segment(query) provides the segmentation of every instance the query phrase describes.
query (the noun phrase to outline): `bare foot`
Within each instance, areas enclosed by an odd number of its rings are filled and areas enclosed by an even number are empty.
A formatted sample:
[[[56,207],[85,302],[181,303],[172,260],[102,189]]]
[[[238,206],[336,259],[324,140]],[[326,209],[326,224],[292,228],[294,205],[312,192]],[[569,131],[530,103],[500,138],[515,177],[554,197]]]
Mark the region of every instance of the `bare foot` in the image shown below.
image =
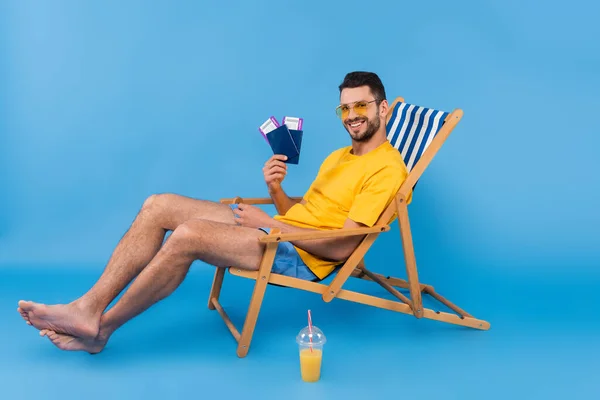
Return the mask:
[[[92,354],[96,354],[102,351],[106,344],[107,340],[98,338],[90,339],[85,339],[72,336],[65,334],[60,334],[50,330],[44,329],[40,331],[40,336],[44,337],[45,336],[57,347],[62,350],[69,351],[84,351]]]
[[[93,339],[98,335],[99,329],[100,315],[96,316],[81,308],[74,303],[63,305],[49,305],[40,304],[28,301],[19,301],[19,307],[27,316],[29,323],[39,330],[47,330],[79,338],[88,339]]]
[[[29,317],[27,313],[28,312],[23,311],[19,306],[17,309],[17,310],[28,325],[32,325],[30,321],[29,322]]]

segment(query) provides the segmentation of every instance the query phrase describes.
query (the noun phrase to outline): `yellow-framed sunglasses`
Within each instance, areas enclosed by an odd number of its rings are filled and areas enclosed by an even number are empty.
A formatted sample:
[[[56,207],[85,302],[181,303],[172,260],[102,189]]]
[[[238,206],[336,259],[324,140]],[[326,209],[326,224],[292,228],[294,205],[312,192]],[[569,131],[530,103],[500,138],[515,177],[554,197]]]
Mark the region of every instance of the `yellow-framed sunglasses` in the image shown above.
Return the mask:
[[[376,100],[364,101],[366,100],[354,102],[353,107],[350,107],[350,104],[342,104],[336,107],[335,111],[337,116],[342,119],[346,119],[348,116],[351,108],[353,109],[357,115],[366,116],[369,103],[377,102],[377,98]]]

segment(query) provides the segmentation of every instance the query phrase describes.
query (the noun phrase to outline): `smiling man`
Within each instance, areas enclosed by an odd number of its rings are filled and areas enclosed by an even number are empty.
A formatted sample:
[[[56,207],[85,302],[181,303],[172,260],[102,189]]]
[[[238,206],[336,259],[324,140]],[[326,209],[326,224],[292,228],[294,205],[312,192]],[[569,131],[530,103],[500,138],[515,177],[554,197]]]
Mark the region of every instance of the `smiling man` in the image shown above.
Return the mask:
[[[384,87],[376,74],[368,72],[353,72],[346,75],[340,87],[340,103],[336,111],[351,139],[351,145],[332,152],[323,162],[315,179],[300,202],[293,201],[284,191],[281,185],[287,173],[284,156],[275,155],[265,164],[263,171],[268,190],[277,209],[277,215],[273,218],[257,207],[241,204],[232,206],[170,194],[153,195],[146,200],[136,218],[117,246],[99,280],[81,297],[68,304],[49,305],[19,300],[18,311],[26,322],[36,328],[60,349],[96,353],[102,351],[113,332],[125,323],[172,293],[183,281],[192,263],[197,259],[217,267],[235,266],[242,269],[258,270],[265,246],[258,240],[269,228],[279,228],[282,233],[372,226],[391,202],[408,173],[400,154],[386,139],[385,121],[388,108]],[[363,237],[344,237],[279,243],[272,272],[309,280],[324,279],[352,253]],[[113,307],[107,310],[108,306],[130,282],[130,286]]]

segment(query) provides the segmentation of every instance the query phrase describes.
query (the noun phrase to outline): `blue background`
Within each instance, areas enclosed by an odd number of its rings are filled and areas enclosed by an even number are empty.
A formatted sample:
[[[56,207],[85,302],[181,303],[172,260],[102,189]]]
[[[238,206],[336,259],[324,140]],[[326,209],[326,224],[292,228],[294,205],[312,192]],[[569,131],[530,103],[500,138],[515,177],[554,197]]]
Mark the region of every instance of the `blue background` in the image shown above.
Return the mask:
[[[75,399],[93,387],[94,395],[153,396],[172,392],[189,395],[224,391],[225,395],[333,398],[427,393],[444,398],[508,398],[512,395],[552,398],[576,394],[600,394],[600,386],[592,381],[600,353],[597,291],[600,281],[598,130],[595,118],[600,105],[600,32],[596,19],[599,9],[592,1],[550,2],[518,1],[491,2],[306,1],[157,2],[1,2],[0,9],[0,312],[2,319],[0,358],[5,398],[50,396],[61,386]],[[327,153],[350,142],[334,112],[343,75],[352,70],[375,70],[383,80],[390,100],[399,95],[412,103],[445,110],[464,109],[465,116],[424,175],[410,209],[420,277],[475,316],[491,321],[491,331],[476,332],[337,301],[325,305],[314,295],[270,287],[249,358],[237,360],[234,343],[217,314],[205,309],[213,269],[199,263],[175,294],[121,329],[103,355],[61,354],[23,323],[14,308],[21,297],[46,302],[70,302],[92,284],[146,197],[154,193],[171,192],[212,200],[228,196],[266,196],[261,168],[271,151],[256,128],[269,117],[300,116],[306,120],[301,163],[291,167],[284,186],[289,195],[303,195]],[[307,307],[330,339],[322,381],[317,386],[300,383],[293,337],[304,326]],[[382,236],[367,258],[368,267],[380,273],[404,276],[396,223],[392,232]],[[223,300],[240,326],[251,290],[250,282],[226,278]],[[367,285],[364,290],[377,294],[380,289]]]

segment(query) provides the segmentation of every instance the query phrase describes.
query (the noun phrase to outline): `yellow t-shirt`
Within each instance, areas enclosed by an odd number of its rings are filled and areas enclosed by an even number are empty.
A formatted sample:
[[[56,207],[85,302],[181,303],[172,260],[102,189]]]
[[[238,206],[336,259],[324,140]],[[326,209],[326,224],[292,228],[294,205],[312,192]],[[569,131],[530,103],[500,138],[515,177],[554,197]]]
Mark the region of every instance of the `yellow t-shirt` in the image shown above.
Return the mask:
[[[304,196],[305,204],[298,203],[293,206],[283,215],[275,215],[276,220],[298,227],[324,230],[341,229],[348,218],[368,226],[373,226],[387,206],[391,203],[409,173],[399,151],[392,146],[387,140],[381,145],[364,155],[358,156],[352,154],[350,146],[339,149],[333,152],[324,160],[315,179]],[[330,274],[340,262],[321,259],[299,248],[295,248],[304,262],[321,280]],[[413,192],[406,201],[410,202]],[[397,218],[394,214],[390,222]]]

